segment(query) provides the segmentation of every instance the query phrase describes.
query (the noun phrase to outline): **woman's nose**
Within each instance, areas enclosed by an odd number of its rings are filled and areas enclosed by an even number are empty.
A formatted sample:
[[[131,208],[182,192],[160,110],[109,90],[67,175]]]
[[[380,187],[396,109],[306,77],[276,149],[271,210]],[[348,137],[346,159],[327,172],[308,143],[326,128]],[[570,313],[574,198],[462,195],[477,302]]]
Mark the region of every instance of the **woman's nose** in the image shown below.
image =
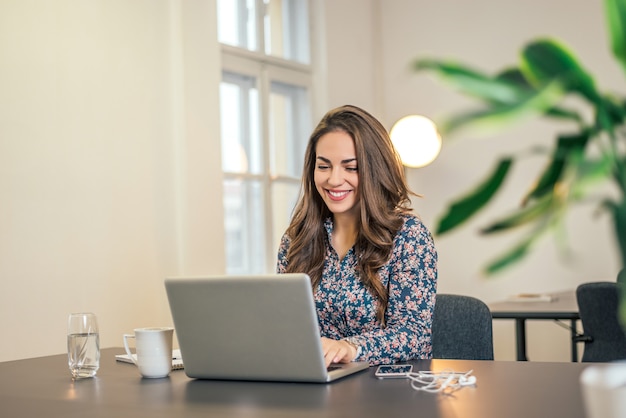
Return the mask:
[[[341,170],[338,168],[333,168],[330,173],[329,177],[328,182],[331,185],[337,186],[343,184],[344,179]]]

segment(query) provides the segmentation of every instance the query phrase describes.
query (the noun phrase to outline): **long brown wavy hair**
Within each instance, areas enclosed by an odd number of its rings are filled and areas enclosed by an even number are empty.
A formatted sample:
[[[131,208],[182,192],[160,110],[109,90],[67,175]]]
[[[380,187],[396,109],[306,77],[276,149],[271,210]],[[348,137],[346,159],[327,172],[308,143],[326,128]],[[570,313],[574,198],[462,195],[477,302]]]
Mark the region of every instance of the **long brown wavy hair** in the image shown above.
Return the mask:
[[[311,135],[306,149],[300,197],[295,207],[291,222],[286,232],[291,241],[287,255],[288,263],[286,272],[306,272],[310,277],[314,288],[319,284],[323,271],[327,241],[323,222],[332,214],[317,191],[314,181],[314,172],[316,164],[316,147],[320,138],[327,133],[339,131],[347,133],[354,141],[358,171],[358,195],[360,199],[360,214],[357,227],[358,231],[355,247],[361,281],[378,300],[377,318],[384,327],[389,290],[381,282],[376,272],[390,259],[394,236],[404,223],[400,214],[410,212],[410,195],[415,195],[407,186],[401,161],[386,130],[378,120],[364,110],[352,105],[346,105],[329,111],[321,120]]]

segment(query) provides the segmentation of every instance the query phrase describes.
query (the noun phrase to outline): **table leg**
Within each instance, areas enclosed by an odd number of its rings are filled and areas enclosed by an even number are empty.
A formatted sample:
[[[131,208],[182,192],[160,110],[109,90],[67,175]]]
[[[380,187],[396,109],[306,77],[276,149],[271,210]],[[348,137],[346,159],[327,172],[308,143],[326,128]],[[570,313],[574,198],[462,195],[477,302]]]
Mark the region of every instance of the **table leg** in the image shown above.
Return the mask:
[[[571,335],[571,348],[572,362],[576,362],[578,361],[577,340],[577,320],[575,319],[571,319],[570,333]]]
[[[515,318],[516,328],[516,340],[517,348],[516,346],[517,356],[517,361],[527,361],[526,352],[526,337],[525,318]]]

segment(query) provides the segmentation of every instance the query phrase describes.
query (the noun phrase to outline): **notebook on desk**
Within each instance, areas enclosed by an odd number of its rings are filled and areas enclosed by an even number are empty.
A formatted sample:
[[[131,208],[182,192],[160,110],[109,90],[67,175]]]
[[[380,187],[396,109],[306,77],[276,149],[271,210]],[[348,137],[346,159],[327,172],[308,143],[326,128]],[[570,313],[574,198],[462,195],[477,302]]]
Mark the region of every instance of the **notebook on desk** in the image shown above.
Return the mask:
[[[331,365],[330,371],[325,366],[309,276],[303,274],[243,276],[172,277],[165,279],[165,286],[186,373],[189,377],[205,379],[248,380],[299,382],[329,382],[367,368],[369,363],[363,362]]]

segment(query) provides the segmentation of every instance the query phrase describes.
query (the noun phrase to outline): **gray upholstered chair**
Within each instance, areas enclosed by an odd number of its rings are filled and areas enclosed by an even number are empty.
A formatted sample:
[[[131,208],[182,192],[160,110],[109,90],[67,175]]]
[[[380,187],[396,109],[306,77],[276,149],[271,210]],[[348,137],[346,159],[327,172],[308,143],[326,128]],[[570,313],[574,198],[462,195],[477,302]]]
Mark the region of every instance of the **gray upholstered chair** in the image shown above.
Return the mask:
[[[432,333],[433,358],[446,359],[493,360],[493,341],[491,312],[485,302],[470,296],[447,294],[437,294],[433,316]]]
[[[582,284],[577,287],[576,294],[583,331],[583,335],[577,339],[584,342],[583,362],[605,362],[626,359],[626,335],[618,320],[618,282],[591,282]]]

